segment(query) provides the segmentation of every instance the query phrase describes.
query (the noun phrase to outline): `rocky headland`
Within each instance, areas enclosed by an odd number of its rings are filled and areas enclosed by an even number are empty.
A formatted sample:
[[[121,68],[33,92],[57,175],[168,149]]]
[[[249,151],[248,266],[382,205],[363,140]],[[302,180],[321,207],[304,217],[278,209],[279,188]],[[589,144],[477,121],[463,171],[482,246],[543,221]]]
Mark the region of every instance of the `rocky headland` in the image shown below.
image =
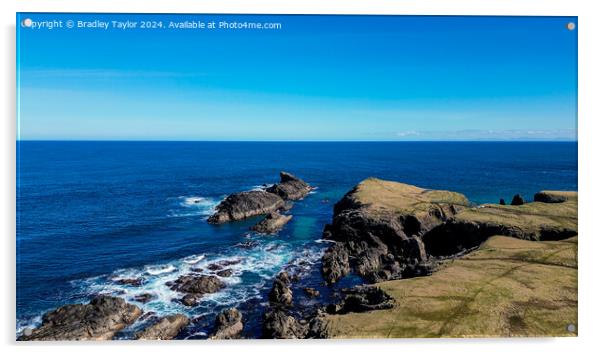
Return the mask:
[[[322,274],[327,283],[333,284],[350,272],[355,272],[376,286],[360,286],[343,292],[344,300],[326,307],[328,315],[323,321],[328,337],[401,337],[575,335],[566,330],[567,323],[576,323],[576,296],[577,192],[542,191],[534,195],[533,202],[527,202],[519,195],[514,196],[511,205],[490,204],[473,205],[461,194],[448,191],[424,189],[405,184],[371,178],[361,182],[335,205],[332,224],[325,227],[323,237],[336,242],[324,253],[322,265]]]

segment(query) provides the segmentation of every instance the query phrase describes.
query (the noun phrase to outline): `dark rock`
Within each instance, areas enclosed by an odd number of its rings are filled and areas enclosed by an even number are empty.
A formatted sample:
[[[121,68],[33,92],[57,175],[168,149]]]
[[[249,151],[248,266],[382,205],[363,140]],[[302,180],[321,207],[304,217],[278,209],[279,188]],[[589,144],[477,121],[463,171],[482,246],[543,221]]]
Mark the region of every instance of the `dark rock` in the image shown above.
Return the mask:
[[[209,339],[234,339],[239,338],[241,333],[243,329],[242,316],[238,310],[234,308],[230,308],[223,311],[216,317],[215,326],[215,330],[214,334]]]
[[[307,325],[303,325],[293,316],[284,309],[279,307],[271,309],[264,314],[263,329],[263,338],[280,339],[296,339],[305,338],[308,331]]]
[[[280,183],[274,185],[266,189],[267,192],[275,194],[286,200],[297,200],[302,198],[306,196],[311,191],[311,187],[307,183],[295,176],[289,173],[285,172],[280,172],[280,176],[281,180]]]
[[[19,340],[110,340],[116,333],[132,323],[141,316],[142,312],[140,308],[127,302],[120,298],[105,296],[98,296],[87,304],[78,304],[66,305],[47,313],[43,317],[41,326],[33,330],[30,335],[19,337]]]
[[[154,294],[146,293],[142,293],[144,294],[136,295],[133,299],[133,300],[138,302],[145,303],[149,302],[155,298],[156,296],[152,295]]]
[[[511,203],[511,205],[518,206],[516,205],[521,205],[525,204],[525,200],[523,198],[520,194],[517,194],[513,196]]]
[[[136,339],[143,340],[170,340],[177,336],[181,330],[189,324],[189,320],[188,317],[180,314],[176,314],[161,318],[160,320],[141,331],[135,334]]]
[[[269,301],[272,303],[287,306],[291,306],[293,299],[293,295],[292,291],[290,287],[291,281],[289,276],[287,272],[281,272],[276,278],[273,284],[273,286],[269,294]]]
[[[221,270],[224,267],[221,265],[216,263],[212,263],[207,266],[207,269],[213,271]]]
[[[304,288],[304,293],[309,297],[318,297],[320,294],[321,293],[317,290],[316,289],[307,287],[308,288]]]
[[[548,191],[540,191],[534,195],[534,202],[553,203],[562,203],[568,201],[571,197],[576,199],[576,193],[572,192]]]
[[[327,323],[322,315],[319,314],[310,319],[308,331],[305,336],[305,338],[318,339],[324,339],[328,338],[328,330]]]
[[[505,199],[501,198],[500,199],[499,204],[502,205],[506,205]]]
[[[143,282],[143,279],[139,278],[122,278],[120,279],[116,279],[113,281],[117,284],[122,285],[127,285],[137,287],[142,286]]]
[[[269,214],[261,221],[257,224],[251,227],[251,230],[264,234],[274,234],[281,230],[287,222],[288,223],[292,218],[292,215],[283,215],[276,211]]]
[[[208,293],[214,293],[225,287],[225,285],[218,277],[211,275],[212,276],[191,274],[189,275],[183,275],[173,282],[171,289],[179,292],[200,295]]]
[[[341,242],[337,242],[326,251],[323,257],[321,270],[323,277],[327,283],[331,284],[346,276],[350,271],[350,266],[348,252],[346,246]]]
[[[216,212],[208,220],[209,223],[219,224],[231,221],[241,220],[258,215],[267,214],[283,207],[285,203],[283,199],[276,194],[263,191],[247,191],[233,194],[229,196],[216,207]]]
[[[198,295],[190,294],[186,294],[180,301],[181,303],[186,306],[192,307],[197,305],[199,301],[199,297]]]
[[[216,273],[218,276],[223,277],[231,277],[233,273],[234,272],[230,269],[225,269]]]
[[[386,309],[391,309],[394,305],[394,299],[381,289],[373,286],[357,286],[350,289],[343,289],[343,293],[345,296],[343,300],[335,309],[335,314],[343,314],[351,312],[362,312]]]
[[[331,284],[343,277],[352,269],[368,281],[374,282],[420,275],[428,271],[431,266],[421,238],[426,233],[452,216],[469,204],[467,199],[461,194],[446,191],[428,190],[400,183],[369,178],[360,183],[335,204],[332,224],[325,228],[323,237],[337,242],[324,254],[322,262],[322,273],[326,281]]]
[[[259,244],[258,242],[253,240],[248,240],[250,241],[246,241],[236,244],[235,246],[239,248],[248,249],[254,248],[255,247]]]

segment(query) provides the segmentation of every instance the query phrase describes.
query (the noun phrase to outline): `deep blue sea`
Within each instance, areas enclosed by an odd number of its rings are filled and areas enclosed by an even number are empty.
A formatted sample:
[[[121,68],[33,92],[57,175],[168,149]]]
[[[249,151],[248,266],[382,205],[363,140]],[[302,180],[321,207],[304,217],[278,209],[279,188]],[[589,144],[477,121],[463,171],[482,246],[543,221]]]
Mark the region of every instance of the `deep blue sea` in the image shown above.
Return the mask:
[[[323,287],[319,273],[320,257],[328,244],[320,241],[322,229],[331,219],[333,204],[358,182],[371,176],[413,184],[421,187],[459,191],[475,203],[496,202],[502,197],[509,201],[516,192],[531,199],[534,193],[542,189],[577,190],[577,142],[540,142],[331,142],[48,142],[20,141],[17,146],[17,330],[39,323],[41,314],[62,304],[87,301],[94,294],[105,293],[121,296],[130,301],[138,294],[151,293],[156,299],[140,306],[159,315],[178,312],[188,314],[195,322],[179,338],[205,338],[210,331],[217,311],[235,305],[243,312],[247,336],[259,336],[260,320],[273,277],[284,268],[302,277],[295,289],[297,300],[304,302],[327,301],[332,292]],[[296,202],[290,213],[295,216],[278,236],[262,236],[251,233],[248,228],[260,219],[215,226],[206,222],[214,207],[228,194],[278,182],[280,170],[290,171],[317,188],[303,200]],[[236,260],[233,277],[223,279],[228,285],[222,292],[205,296],[199,307],[192,309],[173,301],[181,297],[166,286],[165,282],[219,260]],[[318,300],[309,300],[299,290],[306,286],[318,287],[322,294]],[[145,283],[140,287],[116,284],[112,279],[140,277]],[[358,281],[351,277],[347,283]]]

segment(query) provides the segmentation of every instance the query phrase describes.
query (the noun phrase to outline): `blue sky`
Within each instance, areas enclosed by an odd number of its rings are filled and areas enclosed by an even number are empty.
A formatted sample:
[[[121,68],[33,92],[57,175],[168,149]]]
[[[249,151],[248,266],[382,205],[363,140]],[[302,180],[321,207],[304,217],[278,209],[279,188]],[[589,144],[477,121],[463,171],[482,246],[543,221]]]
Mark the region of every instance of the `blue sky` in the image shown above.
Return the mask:
[[[18,27],[19,139],[136,140],[530,140],[576,140],[577,30],[568,31],[566,25],[577,18],[494,17],[301,16],[146,15],[19,14],[17,19],[50,20],[162,20],[165,27],[171,21],[198,20],[203,21],[280,22],[281,30],[177,30],[65,29],[40,30]]]

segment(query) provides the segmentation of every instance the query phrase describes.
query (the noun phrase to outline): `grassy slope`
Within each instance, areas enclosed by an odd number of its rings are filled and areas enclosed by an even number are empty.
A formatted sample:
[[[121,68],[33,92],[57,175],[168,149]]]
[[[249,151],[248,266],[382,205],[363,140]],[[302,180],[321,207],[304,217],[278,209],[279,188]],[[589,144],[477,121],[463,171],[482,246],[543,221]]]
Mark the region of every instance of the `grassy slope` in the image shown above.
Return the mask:
[[[414,214],[430,210],[434,204],[455,204],[461,206],[467,206],[469,203],[466,197],[460,193],[440,190],[432,190],[424,189],[411,185],[395,182],[382,180],[375,178],[368,178],[357,185],[353,198],[358,202],[364,205],[374,212],[383,212],[387,213],[394,212],[401,214]]]
[[[376,337],[474,337],[497,336],[574,336],[565,330],[568,323],[577,324],[577,236],[563,241],[537,242],[497,236],[491,238],[476,251],[468,255],[450,262],[432,276],[385,282],[377,284],[396,299],[397,304],[393,309],[363,313],[327,316],[329,336],[343,338]]]

